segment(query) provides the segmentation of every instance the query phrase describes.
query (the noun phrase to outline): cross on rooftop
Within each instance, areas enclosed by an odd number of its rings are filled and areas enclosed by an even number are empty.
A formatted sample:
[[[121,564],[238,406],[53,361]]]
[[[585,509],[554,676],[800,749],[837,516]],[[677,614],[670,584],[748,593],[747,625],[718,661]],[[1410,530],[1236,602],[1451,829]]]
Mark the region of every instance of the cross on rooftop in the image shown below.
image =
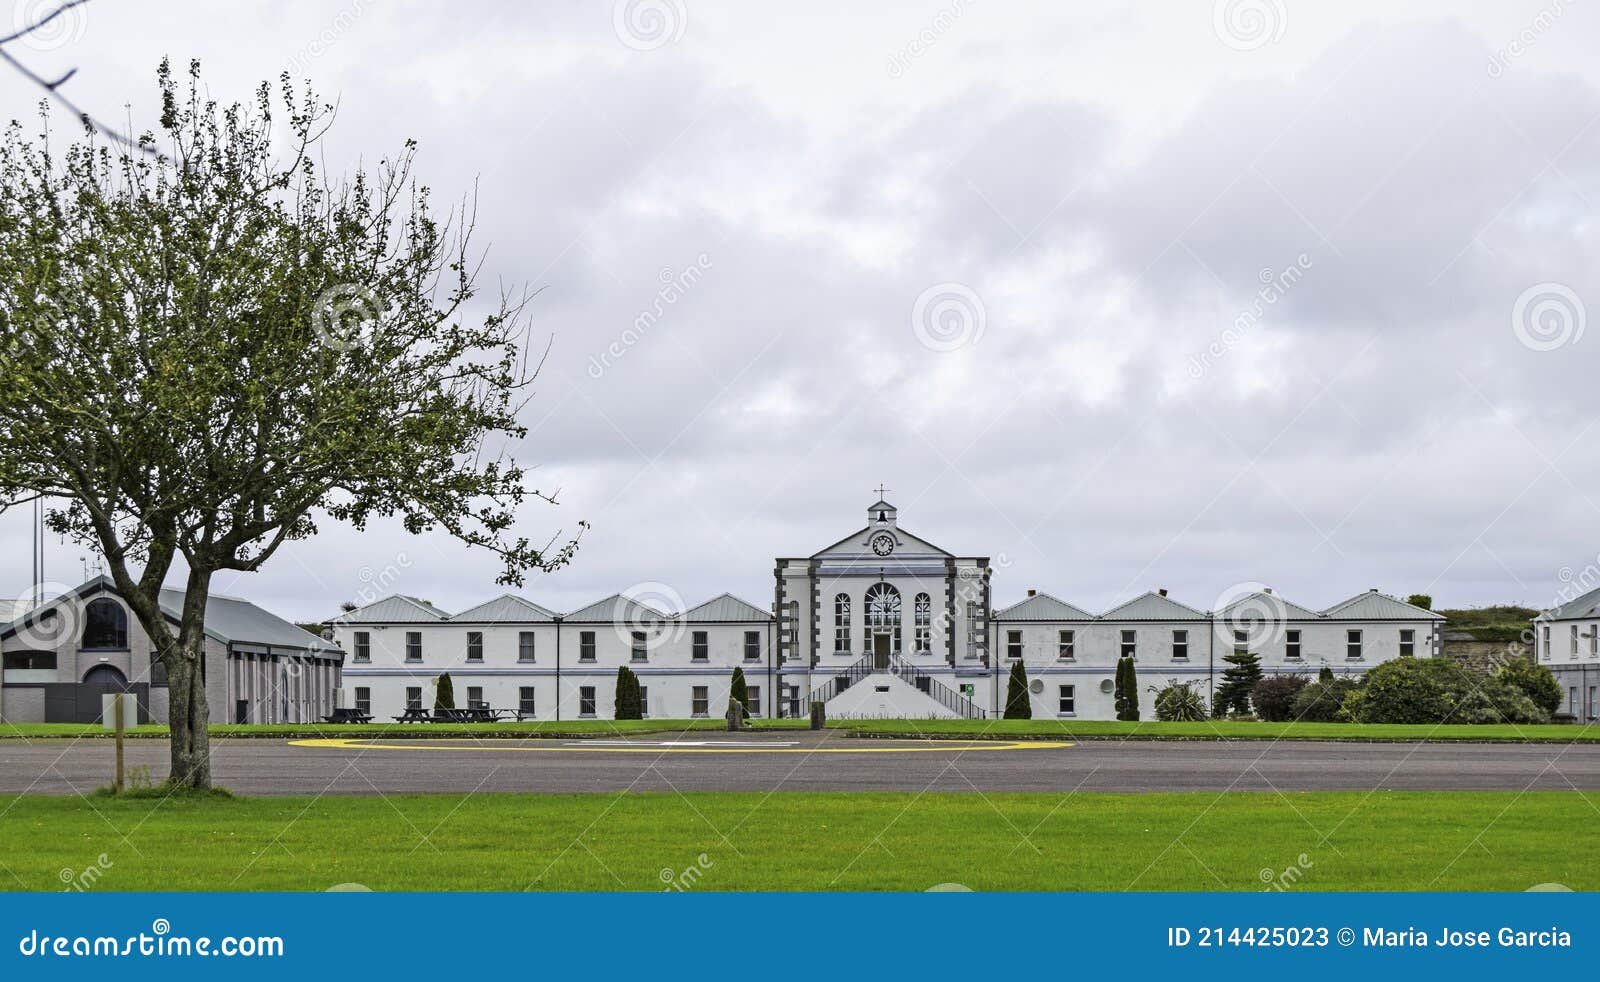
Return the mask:
[[[880,482],[880,485],[877,489],[877,494],[880,500],[884,500],[887,490]]]

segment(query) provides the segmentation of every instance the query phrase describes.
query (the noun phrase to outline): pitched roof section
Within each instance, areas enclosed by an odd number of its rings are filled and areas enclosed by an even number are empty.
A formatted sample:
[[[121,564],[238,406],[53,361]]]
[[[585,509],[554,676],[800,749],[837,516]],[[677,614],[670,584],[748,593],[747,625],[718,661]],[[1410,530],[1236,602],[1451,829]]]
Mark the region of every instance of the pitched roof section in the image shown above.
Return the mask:
[[[614,594],[588,606],[568,614],[562,619],[566,622],[603,623],[638,623],[668,619],[669,615],[620,594]]]
[[[1542,620],[1553,620],[1587,618],[1600,615],[1600,589],[1596,589],[1566,603],[1553,608],[1541,614],[1537,619]]]
[[[1441,615],[1373,590],[1358,594],[1324,611],[1324,616],[1331,619],[1352,620],[1447,620]]]
[[[294,648],[308,651],[333,652],[340,650],[334,645],[245,600],[225,596],[213,595],[208,598],[204,617],[206,632],[228,643]],[[185,593],[178,589],[161,589],[160,606],[168,617],[176,619],[181,616]]]
[[[993,619],[998,621],[1085,621],[1094,619],[1094,615],[1048,594],[1040,593],[995,613]]]
[[[770,621],[773,617],[769,612],[728,593],[724,593],[684,612],[681,619],[692,622]]]
[[[1208,614],[1172,600],[1152,590],[1101,614],[1099,619],[1121,621],[1176,621],[1209,620]]]
[[[522,597],[508,593],[448,618],[453,622],[472,623],[519,623],[552,621],[556,616],[554,612]]]
[[[404,595],[396,594],[381,599],[352,611],[345,612],[323,623],[408,623],[448,620],[449,615],[423,600]]]
[[[809,559],[841,554],[854,556],[873,555],[869,543],[870,535],[880,529],[871,526],[867,526],[813,554]],[[897,539],[897,546],[893,556],[908,555],[937,555],[943,557],[954,556],[940,547],[902,528],[896,527],[888,530]]]
[[[1287,600],[1277,594],[1258,591],[1240,597],[1217,612],[1217,617],[1226,621],[1235,611],[1265,615],[1272,615],[1275,620],[1281,613],[1282,619],[1295,620],[1323,620],[1323,614]]]

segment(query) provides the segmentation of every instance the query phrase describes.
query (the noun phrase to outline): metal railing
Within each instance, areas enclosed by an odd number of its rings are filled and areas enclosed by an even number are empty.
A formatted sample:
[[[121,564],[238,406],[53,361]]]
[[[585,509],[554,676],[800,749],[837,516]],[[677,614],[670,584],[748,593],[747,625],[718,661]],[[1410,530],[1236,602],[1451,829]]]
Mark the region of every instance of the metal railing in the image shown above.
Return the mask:
[[[890,674],[910,685],[962,718],[971,719],[987,718],[988,713],[972,700],[935,679],[932,674],[895,655],[891,655],[886,666],[878,666],[876,655],[869,653],[847,667],[832,672],[828,681],[814,688],[797,707],[789,699],[781,700],[779,708],[780,718],[802,718],[808,715],[812,702],[827,702],[857,683],[874,674]]]
[[[942,706],[966,719],[982,719],[987,717],[987,712],[965,696],[940,682],[929,673],[897,656],[892,656],[889,670],[908,684],[932,698]]]

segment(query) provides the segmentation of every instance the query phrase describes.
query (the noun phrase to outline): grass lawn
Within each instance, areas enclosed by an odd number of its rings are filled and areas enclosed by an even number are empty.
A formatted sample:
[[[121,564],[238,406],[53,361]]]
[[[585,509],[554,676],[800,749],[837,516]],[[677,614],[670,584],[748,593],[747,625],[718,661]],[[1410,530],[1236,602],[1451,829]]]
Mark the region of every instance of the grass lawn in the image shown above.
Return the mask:
[[[1425,725],[1212,721],[1193,723],[1086,721],[1056,719],[1002,720],[872,720],[849,723],[851,731],[866,735],[1013,739],[1029,737],[1055,739],[1226,740],[1327,740],[1405,742],[1513,742],[1566,743],[1600,741],[1600,726],[1554,725]]]
[[[355,882],[376,890],[662,890],[670,880],[701,890],[921,890],[949,882],[980,890],[1262,890],[1294,866],[1293,890],[1520,890],[1551,881],[1578,890],[1600,890],[1600,852],[1574,847],[1573,830],[1591,826],[1594,807],[1577,793],[1382,792],[1293,794],[895,794],[727,793],[572,795],[467,795],[155,800],[46,797],[0,798],[6,847],[0,854],[0,883],[10,890],[60,890],[65,879],[106,857],[95,890],[320,890]]]
[[[596,720],[503,722],[488,724],[462,724],[444,723],[410,724],[384,723],[331,725],[317,724],[220,724],[209,727],[211,735],[219,737],[303,738],[308,737],[429,737],[468,735],[479,737],[545,737],[560,738],[725,729],[725,720],[703,718],[678,720]],[[97,724],[42,724],[0,724],[0,738],[109,738],[114,733]],[[807,720],[755,720],[750,721],[755,730],[805,729],[809,724]],[[165,739],[169,732],[165,725],[141,725],[125,730],[128,737]]]

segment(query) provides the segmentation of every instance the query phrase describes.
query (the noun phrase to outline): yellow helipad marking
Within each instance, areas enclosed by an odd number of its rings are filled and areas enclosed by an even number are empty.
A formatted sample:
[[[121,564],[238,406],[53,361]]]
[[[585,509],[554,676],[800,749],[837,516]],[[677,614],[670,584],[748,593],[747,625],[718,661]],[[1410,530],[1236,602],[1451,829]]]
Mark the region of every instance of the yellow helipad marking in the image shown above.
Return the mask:
[[[853,741],[868,745],[856,747],[820,747],[780,746],[756,748],[745,744],[723,747],[711,741],[696,741],[679,745],[672,742],[642,743],[634,745],[623,745],[615,742],[593,745],[506,745],[510,742],[499,739],[483,741],[464,740],[446,745],[418,740],[384,742],[380,739],[344,738],[315,738],[289,741],[291,746],[337,749],[423,750],[464,752],[485,751],[522,751],[556,753],[628,753],[651,754],[674,753],[727,754],[827,753],[836,754],[943,752],[998,751],[1056,749],[1073,746],[1067,742],[1029,741],[961,741],[941,740],[891,741],[867,740]]]

